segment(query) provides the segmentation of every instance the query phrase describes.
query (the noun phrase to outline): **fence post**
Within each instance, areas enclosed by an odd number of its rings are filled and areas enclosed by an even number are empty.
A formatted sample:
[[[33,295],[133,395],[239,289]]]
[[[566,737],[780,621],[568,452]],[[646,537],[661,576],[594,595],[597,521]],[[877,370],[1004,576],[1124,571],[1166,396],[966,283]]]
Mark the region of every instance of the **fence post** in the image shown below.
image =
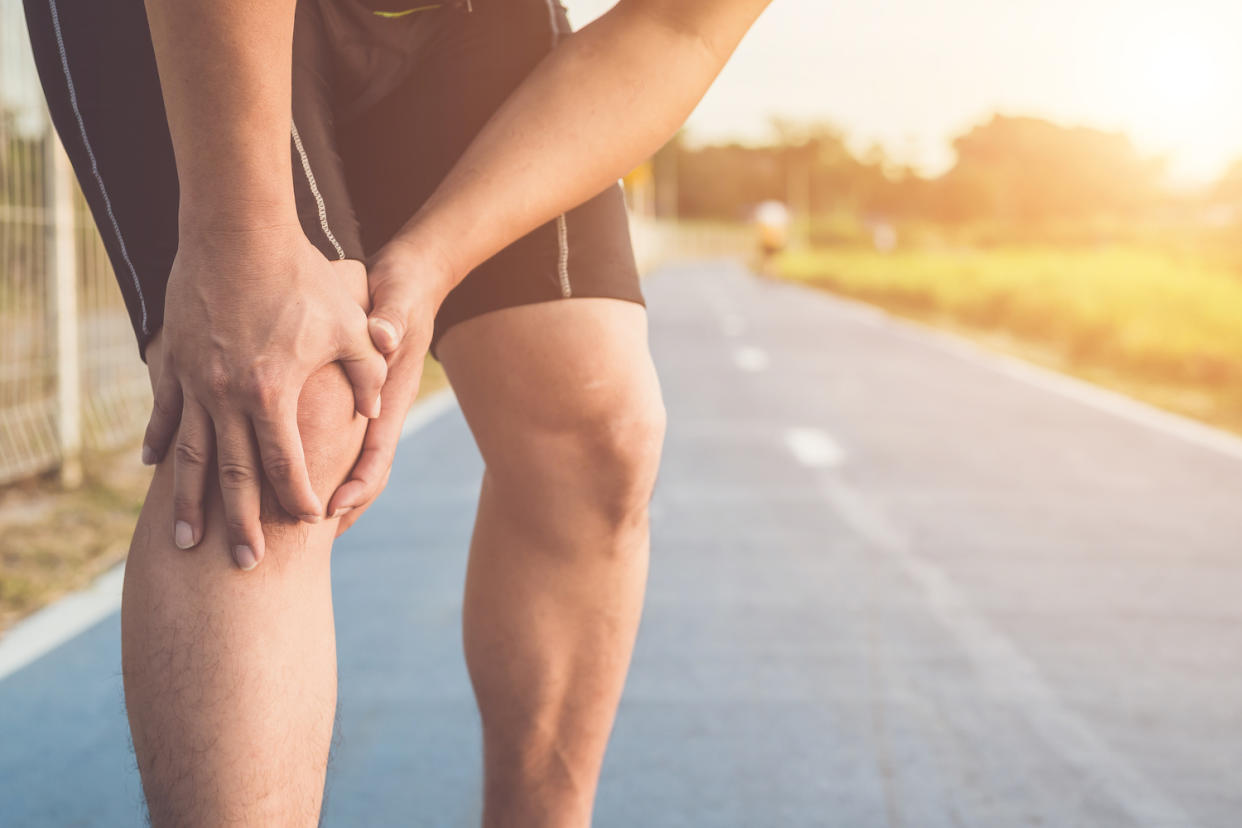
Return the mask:
[[[54,321],[55,353],[56,421],[60,455],[60,483],[66,487],[76,487],[82,482],[81,372],[79,350],[79,326],[77,300],[78,283],[75,230],[73,175],[69,160],[54,130],[49,125],[45,159],[46,205],[48,220],[46,238],[47,250],[49,303]]]

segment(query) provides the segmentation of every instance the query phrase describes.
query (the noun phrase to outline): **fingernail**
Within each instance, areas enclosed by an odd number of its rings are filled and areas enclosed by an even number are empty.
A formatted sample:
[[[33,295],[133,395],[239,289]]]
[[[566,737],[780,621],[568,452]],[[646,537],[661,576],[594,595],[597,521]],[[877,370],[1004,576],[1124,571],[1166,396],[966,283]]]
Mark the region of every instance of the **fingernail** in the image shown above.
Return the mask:
[[[313,523],[319,523],[322,519],[321,515],[317,514],[305,514],[300,516],[300,520],[304,522]]]
[[[372,418],[377,418],[380,416],[382,403],[382,396],[377,394],[377,396],[372,408]]]
[[[397,334],[394,326],[386,320],[377,317],[373,317],[369,320],[369,324],[383,332],[388,338],[389,347],[395,346],[397,339]]]
[[[154,465],[157,461],[156,452],[148,445],[144,444],[142,448],[141,460],[144,465]]]
[[[179,548],[185,550],[194,546],[194,535],[192,527],[185,521],[179,520],[175,522],[174,535],[175,544]]]
[[[238,566],[244,571],[248,571],[254,568],[257,564],[257,559],[252,549],[246,545],[239,545],[234,547],[233,551],[235,560]]]

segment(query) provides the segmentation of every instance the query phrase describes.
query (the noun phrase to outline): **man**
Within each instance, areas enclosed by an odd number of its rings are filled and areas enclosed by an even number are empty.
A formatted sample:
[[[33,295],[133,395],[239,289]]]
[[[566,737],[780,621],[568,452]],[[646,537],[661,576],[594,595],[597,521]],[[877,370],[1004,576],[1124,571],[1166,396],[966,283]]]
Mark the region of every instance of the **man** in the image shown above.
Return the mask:
[[[486,826],[583,826],[589,823],[596,782],[635,636],[647,567],[647,506],[658,464],[664,417],[617,178],[658,147],[682,122],[768,0],[627,0],[576,34],[554,0],[470,0],[395,7],[343,0],[126,0],[26,0],[27,19],[50,108],[110,253],[156,392],[143,457],[157,468],[129,553],[123,605],[123,667],[133,742],[153,825],[313,825],[319,812],[335,704],[336,678],[328,561],[333,538],[359,517],[382,488],[428,349],[443,363],[486,462],[465,592],[464,642],[484,731]]]

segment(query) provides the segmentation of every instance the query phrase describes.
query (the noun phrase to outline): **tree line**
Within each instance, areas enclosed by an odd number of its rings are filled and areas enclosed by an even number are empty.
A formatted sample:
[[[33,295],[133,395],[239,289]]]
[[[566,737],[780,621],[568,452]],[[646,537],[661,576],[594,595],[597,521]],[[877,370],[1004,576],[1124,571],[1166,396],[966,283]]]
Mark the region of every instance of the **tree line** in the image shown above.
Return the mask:
[[[1065,127],[1040,118],[996,115],[953,140],[956,161],[946,173],[924,178],[908,167],[893,163],[878,147],[858,156],[848,148],[844,134],[829,126],[776,124],[777,139],[764,147],[736,144],[690,147],[676,138],[654,158],[657,186],[675,176],[677,212],[681,217],[734,220],[745,217],[756,203],[770,198],[789,202],[814,216],[848,213],[866,220],[921,221],[950,226],[984,222],[999,226],[1035,228],[1072,224],[1129,223],[1171,216],[1194,218],[1213,205],[1242,205],[1242,159],[1208,192],[1190,197],[1167,188],[1165,159],[1142,156],[1126,135],[1083,127]]]

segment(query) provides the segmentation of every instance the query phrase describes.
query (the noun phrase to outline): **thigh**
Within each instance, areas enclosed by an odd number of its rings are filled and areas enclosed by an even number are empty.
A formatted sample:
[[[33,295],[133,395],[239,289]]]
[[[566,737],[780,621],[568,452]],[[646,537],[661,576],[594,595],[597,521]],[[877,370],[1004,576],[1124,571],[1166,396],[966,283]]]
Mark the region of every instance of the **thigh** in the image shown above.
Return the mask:
[[[602,469],[582,468],[602,460],[658,455],[664,416],[658,378],[648,349],[646,309],[634,303],[604,298],[580,298],[510,307],[471,318],[448,330],[441,343],[439,354],[489,470],[488,474],[517,488],[544,483],[568,485]]]

